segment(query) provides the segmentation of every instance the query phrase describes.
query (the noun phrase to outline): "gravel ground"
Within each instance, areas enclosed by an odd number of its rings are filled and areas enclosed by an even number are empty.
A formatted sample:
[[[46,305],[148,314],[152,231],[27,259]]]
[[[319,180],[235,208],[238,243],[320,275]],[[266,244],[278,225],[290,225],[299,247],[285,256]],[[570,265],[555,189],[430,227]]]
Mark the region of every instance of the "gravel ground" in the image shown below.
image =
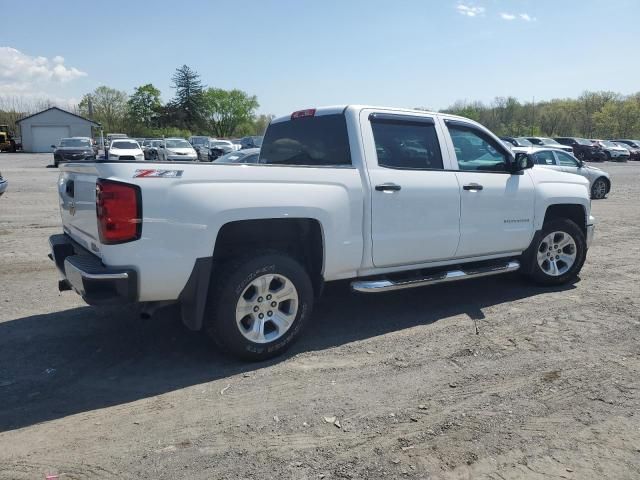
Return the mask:
[[[472,479],[558,478],[581,479],[636,479],[640,477],[640,270],[640,163],[601,165],[612,174],[614,188],[609,199],[593,202],[593,212],[599,221],[595,241],[578,282],[558,289],[535,288],[514,275],[372,296],[350,294],[346,284],[331,284],[303,338],[286,357],[262,364],[243,364],[218,354],[202,334],[187,331],[170,311],[152,320],[141,320],[133,310],[88,308],[71,292],[57,293],[57,272],[48,258],[47,236],[60,231],[56,191],[57,170],[45,168],[51,155],[0,154],[0,169],[11,185],[0,203],[0,479],[33,479],[57,472],[61,479],[107,478],[274,479]]]

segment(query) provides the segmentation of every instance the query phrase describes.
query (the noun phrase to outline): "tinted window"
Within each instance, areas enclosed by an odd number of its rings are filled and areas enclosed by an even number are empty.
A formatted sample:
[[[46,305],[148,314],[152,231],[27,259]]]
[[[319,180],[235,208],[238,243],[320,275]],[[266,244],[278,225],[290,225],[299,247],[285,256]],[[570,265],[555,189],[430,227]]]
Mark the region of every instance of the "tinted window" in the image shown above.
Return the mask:
[[[443,162],[434,123],[387,120],[372,119],[371,123],[377,152],[378,164],[383,167],[406,169],[443,169]]]
[[[351,158],[345,116],[340,114],[298,118],[282,122],[272,123],[268,128],[263,140],[259,163],[290,165],[317,166],[328,166],[351,165]]]
[[[536,164],[545,165],[555,165],[555,160],[553,154],[553,152],[549,151],[541,151],[543,152],[538,152],[533,155]]]
[[[466,170],[496,172],[506,172],[508,163],[507,154],[504,149],[485,133],[470,127],[466,127],[453,124],[448,124],[448,128],[452,138],[458,164],[460,170]]]
[[[121,149],[138,149],[139,147],[137,143],[128,141],[125,142],[121,141],[114,141],[111,146],[112,148]]]
[[[66,138],[68,139],[62,139],[60,143],[60,146],[65,147],[69,147],[90,148],[91,146],[90,140],[82,139]]]
[[[559,151],[555,152],[558,162],[560,166],[574,167],[578,167],[579,165],[578,161],[573,157],[565,152],[564,152]]]

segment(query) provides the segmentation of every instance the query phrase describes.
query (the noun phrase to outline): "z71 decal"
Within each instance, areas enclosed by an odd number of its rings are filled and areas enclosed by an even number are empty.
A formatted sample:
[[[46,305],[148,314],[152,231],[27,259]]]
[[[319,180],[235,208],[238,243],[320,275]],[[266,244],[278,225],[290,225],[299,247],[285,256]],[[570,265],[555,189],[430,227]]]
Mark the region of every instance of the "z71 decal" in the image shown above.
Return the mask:
[[[182,176],[183,170],[170,170],[148,169],[139,169],[134,172],[133,178],[177,178]]]

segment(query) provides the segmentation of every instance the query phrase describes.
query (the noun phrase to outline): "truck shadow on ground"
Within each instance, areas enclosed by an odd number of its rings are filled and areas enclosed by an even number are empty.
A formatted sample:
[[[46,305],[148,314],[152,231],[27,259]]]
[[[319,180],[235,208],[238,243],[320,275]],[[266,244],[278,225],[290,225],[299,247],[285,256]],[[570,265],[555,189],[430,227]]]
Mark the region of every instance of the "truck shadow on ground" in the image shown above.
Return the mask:
[[[134,309],[85,307],[47,314],[37,315],[0,323],[0,431],[11,430],[79,413],[125,403],[273,365],[301,352],[320,350],[418,325],[430,324],[453,315],[466,314],[471,318],[483,320],[483,308],[555,291],[575,288],[571,285],[549,290],[531,285],[512,275],[374,295],[351,294],[346,283],[331,284],[300,340],[285,356],[263,363],[243,363],[227,357],[214,349],[211,342],[201,332],[189,332],[170,309],[149,320],[141,320]]]

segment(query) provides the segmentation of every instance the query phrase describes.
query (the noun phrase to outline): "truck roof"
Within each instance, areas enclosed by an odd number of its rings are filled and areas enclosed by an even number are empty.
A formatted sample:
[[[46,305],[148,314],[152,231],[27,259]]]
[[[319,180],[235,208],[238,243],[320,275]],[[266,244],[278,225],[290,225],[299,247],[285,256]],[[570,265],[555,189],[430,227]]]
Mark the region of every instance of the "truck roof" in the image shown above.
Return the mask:
[[[448,118],[456,118],[474,123],[476,122],[466,118],[454,115],[425,110],[421,110],[413,108],[394,107],[369,105],[339,105],[316,107],[308,107],[311,109],[315,110],[314,116],[318,116],[344,113],[347,109],[356,111],[367,109],[390,111],[401,113],[424,114],[445,116]],[[277,123],[290,120],[293,113],[302,112],[306,111],[304,109],[291,113],[291,114],[278,117],[273,119],[270,123]]]

